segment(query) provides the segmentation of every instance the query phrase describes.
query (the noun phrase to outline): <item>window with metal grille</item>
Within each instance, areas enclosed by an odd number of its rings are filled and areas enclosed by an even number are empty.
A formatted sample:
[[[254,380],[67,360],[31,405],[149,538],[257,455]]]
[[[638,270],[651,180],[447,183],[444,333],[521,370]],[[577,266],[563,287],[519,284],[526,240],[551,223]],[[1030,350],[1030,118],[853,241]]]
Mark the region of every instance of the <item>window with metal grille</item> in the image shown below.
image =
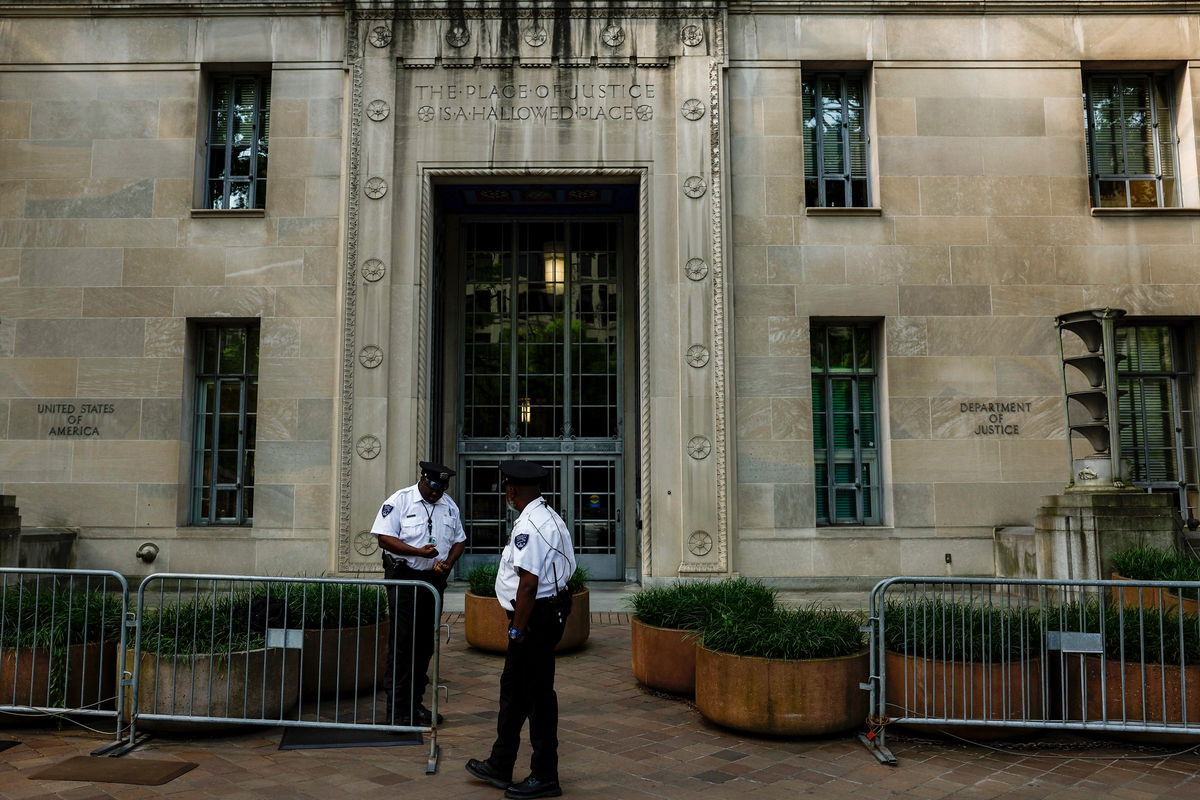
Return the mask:
[[[811,207],[864,207],[870,204],[868,185],[868,139],[866,113],[865,78],[862,74],[840,73],[805,75],[802,79],[802,98],[805,176],[805,203]]]
[[[258,74],[212,75],[210,92],[205,195],[205,207],[212,209],[264,209],[266,197],[270,94],[270,78]]]
[[[1085,100],[1090,179],[1093,204],[1098,207],[1164,207],[1178,205],[1174,118],[1172,106],[1173,86],[1169,75],[1153,73],[1099,73],[1087,75]]]
[[[811,333],[812,395],[817,523],[823,525],[852,524],[876,524],[880,522],[880,488],[877,398],[876,328],[874,324],[814,323]]]
[[[1185,330],[1164,324],[1140,324],[1119,327],[1116,332],[1117,340],[1121,453],[1132,482],[1151,491],[1177,492],[1180,512],[1185,520],[1194,517],[1197,498],[1196,471],[1196,444],[1191,361],[1185,343]]]
[[[259,349],[259,329],[256,324],[199,327],[197,341],[191,523],[202,525],[249,525],[253,519],[254,475]]]

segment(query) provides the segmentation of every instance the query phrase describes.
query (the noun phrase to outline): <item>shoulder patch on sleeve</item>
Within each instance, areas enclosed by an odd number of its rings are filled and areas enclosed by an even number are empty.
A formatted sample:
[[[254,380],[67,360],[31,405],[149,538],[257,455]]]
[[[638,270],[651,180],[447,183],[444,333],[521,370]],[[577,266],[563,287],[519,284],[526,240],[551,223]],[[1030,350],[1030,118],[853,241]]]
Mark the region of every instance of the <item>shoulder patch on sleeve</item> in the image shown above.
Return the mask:
[[[518,534],[513,540],[515,547],[519,550],[523,549],[528,544],[529,538],[529,534]]]
[[[388,504],[384,504],[381,509],[381,516],[386,517],[394,510],[394,506]]]

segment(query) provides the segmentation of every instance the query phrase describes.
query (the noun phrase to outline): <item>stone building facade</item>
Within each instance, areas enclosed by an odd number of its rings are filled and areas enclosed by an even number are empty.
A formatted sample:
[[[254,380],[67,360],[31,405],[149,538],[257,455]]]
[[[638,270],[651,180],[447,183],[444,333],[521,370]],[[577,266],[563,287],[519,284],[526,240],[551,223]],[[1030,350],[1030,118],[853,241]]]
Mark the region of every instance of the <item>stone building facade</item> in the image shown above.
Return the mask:
[[[504,529],[493,464],[516,454],[554,467],[553,498],[573,523],[582,560],[602,579],[744,574],[795,582],[905,574],[992,574],[994,529],[1030,525],[1040,500],[1068,481],[1057,314],[1106,305],[1126,309],[1132,445],[1145,485],[1177,492],[1182,516],[1195,507],[1193,321],[1200,308],[1200,184],[1196,175],[1200,18],[1188,3],[801,3],[790,0],[571,2],[378,2],[142,0],[106,7],[66,0],[17,0],[0,9],[0,485],[18,500],[25,526],[78,527],[77,565],[137,572],[362,573],[378,568],[369,525],[383,496],[415,479],[415,462],[433,457],[460,471],[452,490],[471,525],[472,559],[493,558]],[[153,568],[133,558],[144,540],[162,547]]]

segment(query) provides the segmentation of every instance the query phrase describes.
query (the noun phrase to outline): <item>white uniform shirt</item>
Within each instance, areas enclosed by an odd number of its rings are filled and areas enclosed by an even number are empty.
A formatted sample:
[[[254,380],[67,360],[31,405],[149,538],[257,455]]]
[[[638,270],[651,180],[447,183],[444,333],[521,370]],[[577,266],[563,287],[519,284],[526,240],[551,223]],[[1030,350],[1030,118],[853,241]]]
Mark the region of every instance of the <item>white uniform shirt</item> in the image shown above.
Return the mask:
[[[570,534],[562,518],[539,497],[528,504],[513,525],[509,540],[502,554],[495,585],[497,599],[503,608],[513,611],[519,580],[518,567],[538,576],[537,598],[551,597],[564,589],[577,567]]]
[[[433,539],[438,551],[437,559],[391,554],[406,562],[410,567],[420,570],[432,570],[435,560],[445,560],[452,546],[466,539],[458,507],[446,493],[434,504],[427,503],[421,495],[417,484],[395,492],[382,504],[370,531],[379,537],[387,536],[396,537],[405,544],[419,549],[430,542],[431,522]]]

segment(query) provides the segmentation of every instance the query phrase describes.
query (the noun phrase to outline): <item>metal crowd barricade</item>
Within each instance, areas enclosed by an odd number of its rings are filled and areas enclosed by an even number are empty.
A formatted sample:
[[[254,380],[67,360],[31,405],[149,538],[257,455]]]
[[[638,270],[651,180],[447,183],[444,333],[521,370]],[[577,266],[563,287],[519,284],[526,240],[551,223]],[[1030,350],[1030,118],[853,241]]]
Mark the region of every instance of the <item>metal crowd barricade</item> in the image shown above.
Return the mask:
[[[870,596],[870,678],[863,688],[871,692],[869,733],[861,738],[882,763],[896,763],[887,745],[887,725],[894,723],[930,726],[968,739],[1006,728],[1050,729],[1200,736],[1200,583],[1160,581],[1074,581],[968,578],[898,577],[877,583]]]
[[[13,714],[30,715],[67,714],[114,718],[116,742],[96,752],[105,752],[119,744],[124,707],[124,695],[119,689],[119,681],[124,679],[121,658],[125,648],[128,616],[128,586],[122,575],[112,571],[0,568],[0,725]]]
[[[427,733],[430,743],[427,773],[435,773],[438,759],[437,730],[440,647],[441,596],[433,587],[420,581],[180,574],[154,574],[145,578],[137,589],[137,631],[131,654],[131,722],[126,749],[136,747],[140,730],[182,723],[239,724]],[[397,630],[410,638],[397,649],[411,652],[422,636],[432,639],[430,721],[425,725],[412,702],[413,682],[424,680],[424,671],[409,664],[410,681],[400,684],[401,664],[388,685],[388,639],[392,631],[388,591],[407,612]]]

